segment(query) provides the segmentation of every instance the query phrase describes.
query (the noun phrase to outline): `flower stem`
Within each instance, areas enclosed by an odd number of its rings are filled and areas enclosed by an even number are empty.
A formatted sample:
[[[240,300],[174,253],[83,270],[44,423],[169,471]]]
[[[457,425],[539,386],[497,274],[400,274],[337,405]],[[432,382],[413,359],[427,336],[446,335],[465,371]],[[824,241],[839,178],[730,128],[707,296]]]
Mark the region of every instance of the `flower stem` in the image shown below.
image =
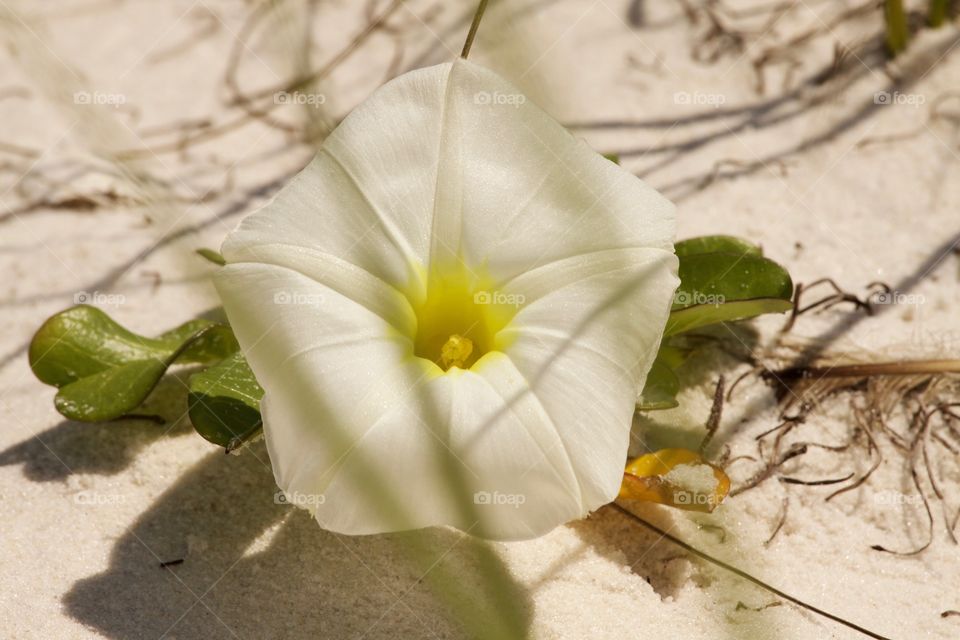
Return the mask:
[[[930,26],[936,28],[941,26],[944,24],[948,17],[951,1],[949,0],[931,0],[928,19]]]
[[[855,377],[908,375],[930,375],[950,373],[960,373],[960,360],[928,360],[926,361],[906,361],[854,364],[849,365],[816,367],[795,367],[775,372],[776,376],[782,379],[809,378],[832,378]]]
[[[461,54],[461,58],[467,59],[474,41],[484,13],[488,4],[488,0],[481,0],[475,14]]]
[[[888,52],[892,58],[906,49],[909,38],[909,31],[907,19],[903,4],[903,0],[885,0],[886,36],[886,44]]]

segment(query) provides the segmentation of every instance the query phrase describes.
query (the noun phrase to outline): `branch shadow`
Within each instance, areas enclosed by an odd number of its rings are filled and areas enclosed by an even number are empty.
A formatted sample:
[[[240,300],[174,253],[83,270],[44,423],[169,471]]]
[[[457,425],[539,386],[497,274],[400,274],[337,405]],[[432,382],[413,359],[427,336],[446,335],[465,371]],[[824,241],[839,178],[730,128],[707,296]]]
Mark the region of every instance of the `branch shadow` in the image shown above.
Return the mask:
[[[943,39],[913,53],[881,90],[857,89],[861,81],[886,72],[883,39],[878,36],[863,43],[839,65],[834,61],[814,70],[793,87],[779,95],[735,107],[714,108],[678,118],[625,119],[566,123],[568,127],[577,131],[683,130],[687,127],[717,122],[716,128],[706,133],[693,132],[679,141],[606,150],[622,158],[661,156],[635,175],[648,180],[655,173],[666,171],[682,159],[713,144],[751,132],[768,130],[781,125],[789,125],[816,108],[834,103],[839,95],[848,96],[854,103],[818,131],[762,156],[758,154],[743,161],[732,159],[716,163],[711,170],[658,185],[660,191],[676,202],[685,200],[715,183],[739,179],[776,166],[783,168],[786,160],[820,148],[870,121],[888,107],[878,96],[882,94],[892,95],[907,92],[956,51],[960,36]]]

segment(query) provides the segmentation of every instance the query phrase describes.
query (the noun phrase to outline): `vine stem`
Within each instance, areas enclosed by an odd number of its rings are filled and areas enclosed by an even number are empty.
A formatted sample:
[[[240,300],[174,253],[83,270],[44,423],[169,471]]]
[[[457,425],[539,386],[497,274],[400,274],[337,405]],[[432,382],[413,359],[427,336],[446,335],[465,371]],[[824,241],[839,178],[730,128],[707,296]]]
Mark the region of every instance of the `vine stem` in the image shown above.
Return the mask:
[[[907,15],[904,8],[903,0],[885,0],[886,38],[886,46],[891,57],[894,57],[903,52],[907,47],[910,35]]]
[[[790,595],[779,589],[768,584],[744,571],[713,557],[672,535],[630,511],[614,501],[608,505],[632,520],[690,553],[719,567],[773,594],[802,608],[831,620],[876,640],[891,640],[878,634]]]
[[[931,0],[928,21],[931,27],[937,28],[943,25],[943,24],[949,19],[951,0]]]
[[[475,14],[463,48],[460,57],[464,59],[468,58],[471,49],[489,0],[481,0]]]
[[[776,375],[781,378],[827,378],[860,377],[890,375],[911,375],[960,373],[960,360],[946,360],[906,361],[871,363],[844,365],[832,367],[795,367],[778,371]]]

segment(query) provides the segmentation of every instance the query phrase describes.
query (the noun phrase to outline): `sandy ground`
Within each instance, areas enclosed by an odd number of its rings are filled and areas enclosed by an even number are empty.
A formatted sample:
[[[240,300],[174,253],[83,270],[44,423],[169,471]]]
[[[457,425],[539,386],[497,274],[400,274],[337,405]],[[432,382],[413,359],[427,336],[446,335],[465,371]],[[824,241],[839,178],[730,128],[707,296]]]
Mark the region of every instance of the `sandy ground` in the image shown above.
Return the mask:
[[[248,39],[238,77],[247,92],[281,82],[309,62],[288,53],[312,33],[314,65],[330,59],[362,28],[362,3],[290,3],[264,33],[243,34],[246,3],[219,1],[0,3],[6,48],[0,59],[0,155],[3,193],[0,214],[0,402],[4,427],[0,432],[0,636],[17,638],[461,638],[401,550],[403,541],[427,545],[439,562],[469,565],[474,543],[451,531],[351,539],[321,531],[304,513],[276,503],[265,449],[230,458],[196,436],[183,417],[182,377],[167,380],[149,405],[168,419],[167,426],[130,422],[87,426],[63,420],[52,407],[53,391],[31,377],[24,348],[42,319],[84,297],[142,333],[160,332],[216,305],[206,263],[189,255],[197,247],[218,245],[224,233],[309,159],[310,150],[279,129],[252,122],[178,153],[162,148],[178,137],[155,128],[210,116],[221,123],[237,116],[223,82],[229,52],[239,36]],[[709,22],[691,25],[673,3],[564,1],[517,3],[512,30],[489,28],[473,57],[513,77],[602,152],[619,152],[624,165],[678,201],[680,237],[724,231],[754,239],[804,283],[827,275],[858,294],[875,279],[890,283],[905,298],[871,319],[843,308],[801,318],[793,342],[828,341],[831,353],[881,359],[902,356],[957,356],[960,348],[958,263],[950,248],[960,232],[957,119],[929,117],[937,110],[958,112],[959,34],[953,27],[922,34],[899,64],[887,69],[877,51],[877,12],[835,24],[833,18],[856,3],[806,0],[771,26],[748,16],[722,18],[747,34],[708,39]],[[929,526],[902,459],[891,453],[867,485],[826,504],[831,488],[767,482],[731,499],[710,517],[643,506],[637,510],[682,538],[804,599],[892,638],[960,638],[960,617],[940,613],[959,608],[960,548],[950,540],[936,502],[932,545],[909,558],[870,550],[875,543],[906,551],[925,542]],[[863,636],[801,610],[688,556],[606,509],[536,540],[496,546],[524,594],[520,599],[532,638],[854,638]],[[467,4],[412,2],[392,19],[400,39],[377,34],[320,84],[326,113],[339,117],[392,73],[450,58],[462,42]],[[749,368],[712,347],[687,372],[683,408],[636,422],[636,448],[697,442],[717,373],[735,376]],[[737,454],[755,451],[754,436],[777,424],[775,401],[765,384],[751,377],[728,406],[717,441]],[[804,478],[840,477],[870,466],[863,456],[814,454],[792,461],[783,474]],[[844,400],[815,413],[802,428],[802,439],[837,444],[850,433],[850,411]],[[728,351],[762,355],[784,320],[772,317],[756,324],[758,333],[717,329]],[[955,458],[942,449],[936,463],[950,513],[958,508],[960,477]],[[104,161],[104,151],[148,146],[159,150],[122,163]],[[730,468],[735,482],[743,482],[757,467],[744,460]],[[836,42],[853,47],[830,77]],[[754,64],[768,52],[761,93]],[[277,115],[295,124],[301,112],[284,106]],[[159,562],[183,558],[184,563],[161,570]],[[819,33],[776,49],[812,29]]]

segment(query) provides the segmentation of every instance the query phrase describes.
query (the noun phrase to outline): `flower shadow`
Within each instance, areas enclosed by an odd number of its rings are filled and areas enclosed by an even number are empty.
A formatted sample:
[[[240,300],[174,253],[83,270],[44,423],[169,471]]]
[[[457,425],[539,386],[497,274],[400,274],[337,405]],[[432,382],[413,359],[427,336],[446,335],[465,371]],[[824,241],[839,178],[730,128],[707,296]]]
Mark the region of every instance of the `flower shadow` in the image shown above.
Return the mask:
[[[478,542],[450,529],[433,529],[399,534],[353,537],[323,531],[305,512],[276,502],[276,487],[261,444],[258,449],[236,457],[215,453],[201,460],[147,510],[115,544],[106,571],[76,582],[63,599],[66,613],[83,624],[117,640],[148,637],[206,638],[396,638],[457,638],[465,635],[433,594],[438,585],[409,559],[410,544],[452,568],[469,585]],[[161,563],[183,559],[182,563],[161,567]]]

